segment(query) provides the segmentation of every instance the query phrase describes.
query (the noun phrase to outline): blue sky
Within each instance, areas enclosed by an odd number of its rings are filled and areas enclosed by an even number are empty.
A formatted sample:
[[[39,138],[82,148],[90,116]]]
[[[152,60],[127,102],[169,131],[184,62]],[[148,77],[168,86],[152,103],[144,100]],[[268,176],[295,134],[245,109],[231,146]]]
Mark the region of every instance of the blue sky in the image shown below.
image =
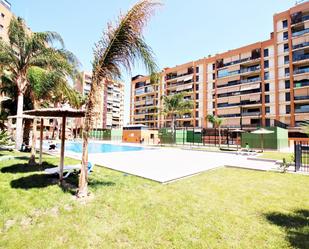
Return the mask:
[[[146,40],[152,47],[156,55],[157,61],[160,68],[177,65],[235,48],[259,41],[268,39],[273,27],[273,14],[286,10],[295,4],[295,0],[252,0],[248,1],[242,0],[194,0],[188,1],[164,0],[164,6],[160,8],[150,22],[145,31]],[[51,1],[25,0],[9,0],[12,5],[12,9],[15,14],[24,18],[30,28],[34,31],[56,31],[61,34],[68,49],[75,53],[81,62],[84,70],[91,71],[92,49],[95,43],[100,37],[108,21],[115,20],[120,12],[124,12],[137,1],[130,0],[55,0]],[[124,73],[123,79],[126,83],[125,100],[125,121],[128,122],[129,108],[130,75]],[[133,71],[132,75],[145,73],[143,68],[137,66]]]

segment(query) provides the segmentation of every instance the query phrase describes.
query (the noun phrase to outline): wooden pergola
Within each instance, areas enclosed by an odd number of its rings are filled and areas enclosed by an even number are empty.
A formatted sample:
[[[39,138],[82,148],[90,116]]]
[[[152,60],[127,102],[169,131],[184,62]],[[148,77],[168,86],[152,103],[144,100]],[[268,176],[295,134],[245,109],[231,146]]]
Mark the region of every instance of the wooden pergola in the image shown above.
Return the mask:
[[[61,182],[63,178],[64,157],[65,145],[66,118],[67,120],[68,116],[70,118],[80,118],[85,116],[85,112],[86,111],[69,108],[45,108],[41,109],[37,109],[25,111],[24,112],[23,114],[33,118],[41,118],[40,135],[40,165],[42,162],[42,158],[43,136],[43,119],[46,118],[62,118],[61,137],[60,163],[59,168],[60,166],[60,172],[59,177]]]

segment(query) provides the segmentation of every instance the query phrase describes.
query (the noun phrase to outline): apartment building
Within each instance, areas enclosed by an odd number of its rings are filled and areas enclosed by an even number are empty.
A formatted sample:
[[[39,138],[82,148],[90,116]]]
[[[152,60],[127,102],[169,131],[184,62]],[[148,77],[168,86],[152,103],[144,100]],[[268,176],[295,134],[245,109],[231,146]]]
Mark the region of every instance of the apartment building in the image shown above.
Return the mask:
[[[95,110],[99,113],[99,118],[95,121],[94,126],[96,128],[101,128],[108,129],[122,127],[124,120],[124,83],[120,82],[109,80],[107,84],[103,87],[100,93],[101,103],[97,108],[99,109]],[[80,80],[75,83],[75,89],[81,93],[85,96],[89,94],[91,87],[92,77],[92,73],[82,72],[82,76]],[[79,123],[81,121],[76,121]]]
[[[214,114],[224,118],[224,127],[236,128],[254,128],[261,125],[265,126],[282,125],[289,127],[291,132],[296,131],[300,123],[305,120],[309,120],[309,2],[307,1],[293,7],[286,11],[274,15],[273,20],[274,30],[271,34],[269,39],[208,57],[171,68],[164,68],[161,73],[160,81],[156,86],[151,85],[149,77],[140,75],[132,78],[131,87],[130,118],[131,124],[143,124],[153,128],[169,126],[170,120],[164,118],[159,111],[162,107],[161,96],[183,92],[186,99],[194,101],[194,106],[192,111],[178,118],[178,126],[189,127],[212,127],[204,118],[209,114]]]

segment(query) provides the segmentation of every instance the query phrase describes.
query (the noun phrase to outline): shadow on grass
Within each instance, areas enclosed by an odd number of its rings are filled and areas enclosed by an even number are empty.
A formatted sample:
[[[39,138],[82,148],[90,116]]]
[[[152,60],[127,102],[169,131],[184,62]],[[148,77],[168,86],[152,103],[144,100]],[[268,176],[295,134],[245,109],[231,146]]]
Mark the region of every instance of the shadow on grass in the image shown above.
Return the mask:
[[[309,210],[301,209],[296,211],[292,214],[285,214],[277,212],[269,213],[265,215],[267,220],[272,223],[285,229],[287,239],[292,247],[302,249],[309,248]]]
[[[27,190],[35,188],[44,188],[53,185],[59,185],[64,192],[68,192],[72,194],[75,194],[77,189],[78,183],[78,177],[79,177],[78,173],[72,173],[69,177],[65,179],[61,185],[59,183],[59,179],[57,175],[34,174],[29,176],[22,177],[18,179],[12,180],[10,184],[12,188],[18,189],[22,189]],[[114,186],[115,184],[114,182],[106,181],[101,181],[93,180],[89,182],[89,185],[94,188],[97,188],[101,186]]]
[[[21,164],[16,164],[1,168],[1,172],[4,173],[24,173],[35,172],[39,172],[44,170],[48,168],[57,167],[57,165],[46,162],[43,162],[41,166],[37,164],[38,165],[30,165],[27,163]],[[26,159],[29,160],[29,158]]]

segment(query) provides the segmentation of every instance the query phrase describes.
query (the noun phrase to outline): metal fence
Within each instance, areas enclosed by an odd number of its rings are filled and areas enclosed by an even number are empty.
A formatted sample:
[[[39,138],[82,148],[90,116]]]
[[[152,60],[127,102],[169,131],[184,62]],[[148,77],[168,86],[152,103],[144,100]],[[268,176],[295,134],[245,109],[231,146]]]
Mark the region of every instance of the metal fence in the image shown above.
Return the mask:
[[[294,151],[295,167],[295,171],[298,171],[309,172],[309,144],[308,142],[300,141],[295,141],[294,144]]]

